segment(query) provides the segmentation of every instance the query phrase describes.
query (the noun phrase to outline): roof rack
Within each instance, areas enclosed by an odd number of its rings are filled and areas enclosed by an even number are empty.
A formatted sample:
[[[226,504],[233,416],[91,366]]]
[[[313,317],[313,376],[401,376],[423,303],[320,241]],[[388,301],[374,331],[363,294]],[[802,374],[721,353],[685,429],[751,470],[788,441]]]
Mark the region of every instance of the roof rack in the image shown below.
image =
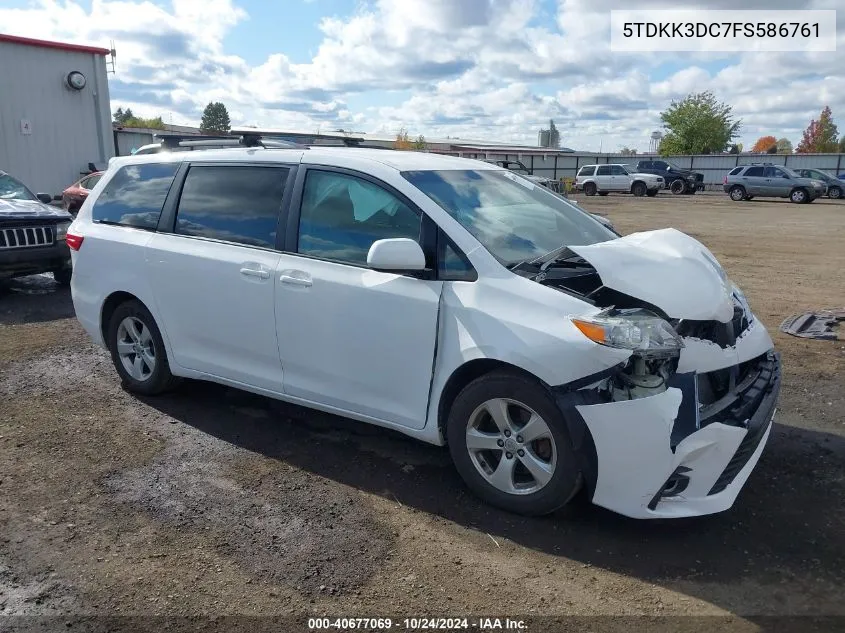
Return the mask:
[[[264,139],[260,133],[244,132],[237,135],[188,135],[163,133],[154,135],[155,139],[160,140],[163,149],[173,149],[181,147],[197,148],[208,147],[252,147],[305,149],[307,146],[292,142],[272,139]]]

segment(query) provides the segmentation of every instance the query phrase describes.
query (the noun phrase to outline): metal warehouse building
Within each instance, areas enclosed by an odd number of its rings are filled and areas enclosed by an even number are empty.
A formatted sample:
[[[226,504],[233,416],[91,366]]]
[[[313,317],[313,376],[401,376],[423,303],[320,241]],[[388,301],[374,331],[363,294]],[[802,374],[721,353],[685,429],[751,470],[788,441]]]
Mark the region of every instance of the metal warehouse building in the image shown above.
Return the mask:
[[[45,41],[0,34],[0,169],[16,177],[34,191],[57,194],[87,171],[90,162],[103,167],[114,154],[106,63],[107,49]]]

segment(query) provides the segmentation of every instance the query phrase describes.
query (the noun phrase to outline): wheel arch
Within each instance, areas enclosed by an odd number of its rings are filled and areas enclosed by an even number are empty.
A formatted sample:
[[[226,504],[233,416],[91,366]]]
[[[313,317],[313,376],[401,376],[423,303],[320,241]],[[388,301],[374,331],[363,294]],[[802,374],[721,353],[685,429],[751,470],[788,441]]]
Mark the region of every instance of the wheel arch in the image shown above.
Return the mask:
[[[521,367],[498,359],[490,358],[476,358],[467,361],[455,369],[451,374],[444,385],[439,397],[437,412],[438,431],[445,441],[445,429],[449,410],[460,392],[471,382],[484,375],[497,371],[512,371],[537,381],[548,389],[548,385],[537,376]]]

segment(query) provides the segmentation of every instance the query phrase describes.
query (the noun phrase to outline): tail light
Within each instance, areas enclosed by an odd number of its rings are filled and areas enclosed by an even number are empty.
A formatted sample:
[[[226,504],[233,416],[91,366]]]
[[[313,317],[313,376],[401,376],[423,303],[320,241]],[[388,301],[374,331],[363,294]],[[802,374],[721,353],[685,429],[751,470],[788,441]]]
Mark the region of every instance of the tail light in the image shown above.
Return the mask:
[[[66,238],[66,242],[69,248],[75,251],[79,251],[85,237],[71,233],[67,233]]]
[[[728,184],[728,182],[727,175],[725,175],[723,179],[723,184]]]

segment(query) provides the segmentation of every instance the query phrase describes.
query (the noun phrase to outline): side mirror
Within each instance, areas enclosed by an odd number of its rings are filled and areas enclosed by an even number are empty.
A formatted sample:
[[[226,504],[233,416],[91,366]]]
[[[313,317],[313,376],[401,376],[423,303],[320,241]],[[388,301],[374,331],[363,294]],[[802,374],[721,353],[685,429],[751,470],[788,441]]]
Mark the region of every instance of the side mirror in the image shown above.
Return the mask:
[[[53,196],[51,194],[45,193],[37,193],[36,196],[38,200],[46,204],[50,204],[53,200]]]
[[[374,241],[368,252],[367,263],[371,269],[389,272],[396,272],[419,271],[425,269],[425,257],[421,247],[416,241],[406,238],[394,238]]]

